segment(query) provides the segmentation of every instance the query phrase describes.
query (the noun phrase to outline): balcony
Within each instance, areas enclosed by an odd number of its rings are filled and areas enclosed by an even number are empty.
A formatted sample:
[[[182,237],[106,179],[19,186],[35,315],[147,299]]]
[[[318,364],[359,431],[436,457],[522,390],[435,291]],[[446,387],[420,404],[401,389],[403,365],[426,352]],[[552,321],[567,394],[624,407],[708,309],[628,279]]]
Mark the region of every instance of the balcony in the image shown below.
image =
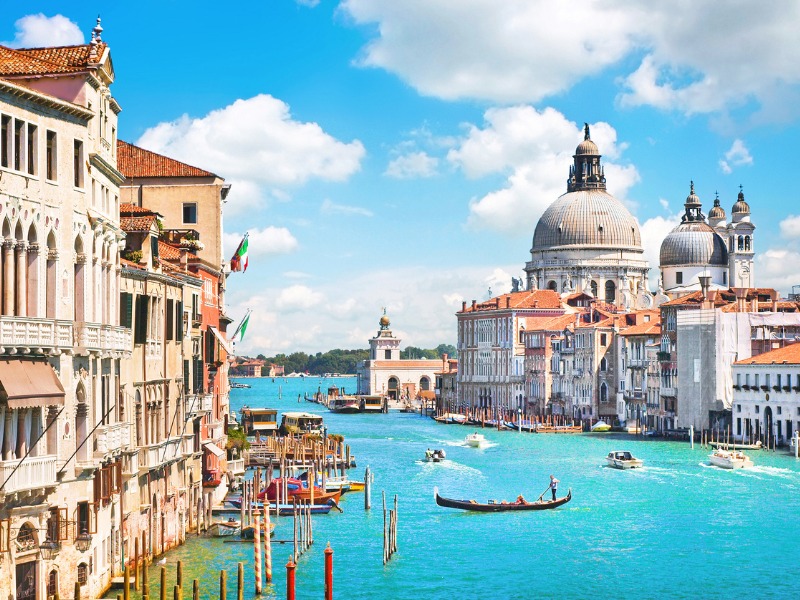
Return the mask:
[[[140,472],[154,469],[162,465],[183,457],[181,449],[182,438],[174,437],[158,443],[139,447],[139,470]]]
[[[672,387],[668,387],[662,386],[660,389],[660,395],[663,397],[676,397],[676,388]]]
[[[631,390],[624,391],[624,397],[625,401],[640,402],[644,401],[645,397],[644,392],[640,389],[635,389]]]
[[[29,457],[23,461],[19,459],[4,461],[0,461],[0,485],[10,477],[0,492],[0,497],[6,496],[17,493],[49,488],[53,488],[57,485],[56,476],[56,455],[46,455],[45,456]]]
[[[95,431],[95,447],[94,454],[96,458],[101,458],[107,454],[116,454],[130,445],[130,435],[131,427],[130,423],[122,422],[98,427]]]
[[[628,362],[629,368],[647,368],[650,362],[646,359],[636,358],[631,358]]]
[[[194,434],[190,433],[183,435],[181,441],[181,454],[185,457],[189,457],[195,453],[194,440]],[[199,450],[196,451],[199,452]]]
[[[81,322],[74,322],[74,345],[78,353],[93,352],[107,352],[130,353],[132,345],[131,330],[126,328],[97,323]]]
[[[213,394],[194,394],[186,396],[186,415],[191,418],[201,416],[206,413],[211,413],[213,406]]]
[[[0,351],[8,352],[12,354],[33,352],[37,354],[48,353],[61,348],[73,348],[72,323],[69,321],[60,321],[49,319],[27,317],[1,316],[0,321]]]

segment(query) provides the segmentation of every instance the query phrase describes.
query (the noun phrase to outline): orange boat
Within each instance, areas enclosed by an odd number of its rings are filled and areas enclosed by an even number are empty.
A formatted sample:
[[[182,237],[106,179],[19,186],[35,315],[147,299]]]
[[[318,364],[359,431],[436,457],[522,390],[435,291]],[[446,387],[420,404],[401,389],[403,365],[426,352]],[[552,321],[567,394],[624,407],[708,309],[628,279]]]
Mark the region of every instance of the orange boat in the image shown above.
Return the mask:
[[[281,501],[285,503],[291,503],[293,499],[302,500],[306,501],[311,499],[311,489],[302,485],[302,483],[298,480],[291,479],[287,482],[288,486],[288,496],[286,500]],[[330,499],[338,503],[341,493],[340,488],[334,491],[326,492],[320,487],[314,487],[314,504],[327,504]],[[262,501],[265,495],[272,503],[276,500],[282,482],[279,477],[272,480],[266,491],[259,494],[259,499]]]

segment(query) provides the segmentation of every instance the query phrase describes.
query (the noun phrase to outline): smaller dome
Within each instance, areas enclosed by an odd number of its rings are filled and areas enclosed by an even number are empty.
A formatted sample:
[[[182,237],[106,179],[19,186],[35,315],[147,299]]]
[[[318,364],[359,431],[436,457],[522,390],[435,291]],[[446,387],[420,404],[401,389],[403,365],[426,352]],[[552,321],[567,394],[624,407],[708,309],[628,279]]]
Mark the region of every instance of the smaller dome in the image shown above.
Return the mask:
[[[700,266],[727,266],[728,256],[726,245],[721,236],[710,226],[706,223],[701,221],[684,221],[665,237],[660,248],[660,266],[683,266],[687,265]]]
[[[717,197],[714,202],[714,205],[710,211],[708,215],[709,219],[725,219],[726,215],[724,210],[720,204],[719,198]]]
[[[589,128],[588,123],[585,123],[584,131],[585,137],[583,141],[577,146],[575,153],[576,156],[581,155],[600,155],[598,147],[590,138]]]
[[[737,202],[733,205],[732,210],[732,215],[741,214],[750,215],[750,208],[747,202],[745,201],[743,191],[740,190],[738,195]]]
[[[381,327],[381,328],[385,328],[389,326],[390,325],[390,321],[387,315],[385,313],[380,319],[379,323]]]
[[[693,180],[690,184],[690,193],[687,197],[685,203],[685,207],[696,207],[694,206],[701,207],[701,202],[698,196],[695,194]]]

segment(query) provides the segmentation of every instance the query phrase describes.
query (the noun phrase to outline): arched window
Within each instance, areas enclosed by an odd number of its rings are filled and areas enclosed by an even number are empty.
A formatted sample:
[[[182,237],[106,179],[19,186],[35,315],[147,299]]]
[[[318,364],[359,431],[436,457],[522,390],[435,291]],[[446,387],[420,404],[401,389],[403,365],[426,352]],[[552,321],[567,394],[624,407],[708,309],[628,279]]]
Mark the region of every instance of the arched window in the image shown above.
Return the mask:
[[[80,563],[77,570],[78,574],[77,580],[80,586],[86,585],[88,578],[88,565],[85,563]]]
[[[55,597],[58,592],[58,572],[54,569],[49,572],[48,576],[47,585],[47,593],[48,597]]]
[[[75,238],[74,249],[75,253],[74,274],[73,283],[74,281],[74,321],[81,322],[85,321],[86,308],[85,303],[85,282],[84,282],[86,258],[83,242],[79,235]]]
[[[593,280],[590,283],[591,294],[596,298],[598,293],[598,286],[597,281]]]
[[[738,250],[740,251],[744,249],[744,241],[743,236],[738,236],[737,247]]]
[[[608,388],[605,382],[602,382],[600,388],[600,402],[604,403],[608,402]]]
[[[750,251],[751,249],[751,240],[750,236],[745,236],[744,241],[744,247],[745,251]]]
[[[603,357],[600,362],[600,371],[603,372],[607,371],[607,358]]]
[[[420,390],[426,390],[424,391],[430,390],[430,379],[427,377],[423,377],[420,379],[419,386]]]
[[[22,552],[34,549],[37,547],[37,541],[34,527],[29,523],[25,522],[20,528],[16,538],[17,549]]]
[[[610,280],[605,283],[605,301],[609,303],[615,303],[616,299],[616,284]]]
[[[558,291],[557,283],[553,280],[550,280],[547,285],[547,289],[554,291]]]

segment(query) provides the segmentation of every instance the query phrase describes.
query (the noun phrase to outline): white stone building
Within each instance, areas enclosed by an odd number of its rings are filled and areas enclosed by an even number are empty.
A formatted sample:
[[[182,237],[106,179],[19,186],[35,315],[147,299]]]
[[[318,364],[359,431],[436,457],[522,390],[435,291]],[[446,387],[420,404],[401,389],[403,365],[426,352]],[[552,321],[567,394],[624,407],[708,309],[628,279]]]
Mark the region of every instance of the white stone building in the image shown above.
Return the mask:
[[[750,443],[758,440],[771,445],[774,439],[779,444],[788,442],[800,428],[800,341],[753,357],[738,361],[733,364],[733,397],[732,432],[736,440]]]

